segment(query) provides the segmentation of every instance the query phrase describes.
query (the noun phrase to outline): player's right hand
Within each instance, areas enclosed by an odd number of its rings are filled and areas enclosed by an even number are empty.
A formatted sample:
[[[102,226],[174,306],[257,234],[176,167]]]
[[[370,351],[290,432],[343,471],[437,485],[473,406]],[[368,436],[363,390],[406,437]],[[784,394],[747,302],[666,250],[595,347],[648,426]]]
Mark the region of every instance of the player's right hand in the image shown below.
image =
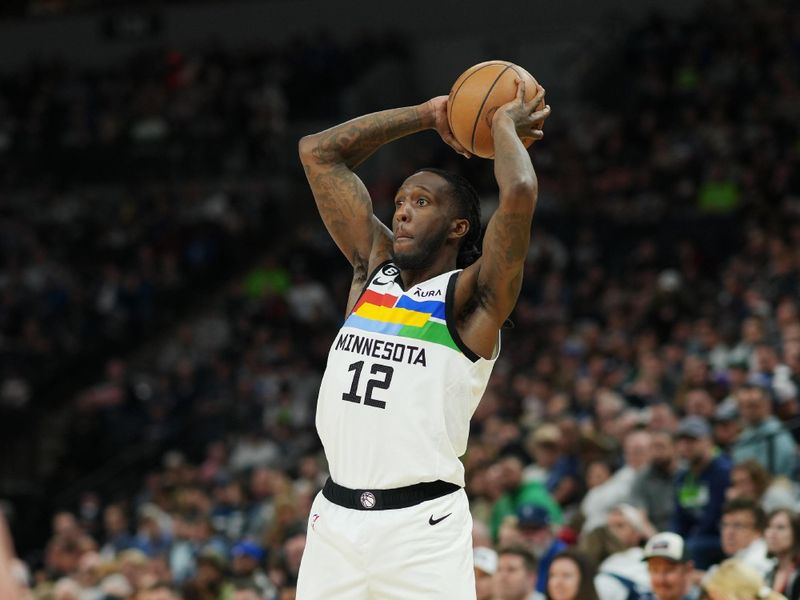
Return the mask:
[[[471,158],[471,154],[457,141],[450,128],[447,116],[447,107],[448,95],[434,97],[426,103],[432,113],[434,120],[434,128],[439,134],[444,142],[450,146],[457,152],[467,158]]]

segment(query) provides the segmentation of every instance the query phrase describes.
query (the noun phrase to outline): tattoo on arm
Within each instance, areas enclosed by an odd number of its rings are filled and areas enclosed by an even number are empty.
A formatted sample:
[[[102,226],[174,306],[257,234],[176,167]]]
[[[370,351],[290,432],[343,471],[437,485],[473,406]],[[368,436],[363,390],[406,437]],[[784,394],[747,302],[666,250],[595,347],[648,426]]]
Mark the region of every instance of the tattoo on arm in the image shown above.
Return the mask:
[[[488,227],[484,243],[484,251],[478,283],[479,288],[486,289],[481,299],[485,308],[499,311],[503,319],[507,317],[514,305],[521,289],[523,267],[529,246],[531,213],[506,212],[499,209],[493,216]]]
[[[317,134],[305,137],[300,143],[300,153],[304,169],[323,221],[337,244],[354,267],[367,266],[376,240],[372,204],[368,191],[353,169],[384,144],[432,125],[431,120],[423,105],[384,111],[362,116]]]
[[[530,236],[530,214],[496,214],[494,218],[494,233],[492,242],[502,251],[498,253],[498,267],[505,269],[518,267],[524,260],[527,254]]]
[[[320,138],[312,153],[313,158],[320,163],[333,163],[341,161],[351,169],[357,166],[383,145],[399,138],[421,130],[426,126],[417,106],[379,112],[363,116],[318,134]]]

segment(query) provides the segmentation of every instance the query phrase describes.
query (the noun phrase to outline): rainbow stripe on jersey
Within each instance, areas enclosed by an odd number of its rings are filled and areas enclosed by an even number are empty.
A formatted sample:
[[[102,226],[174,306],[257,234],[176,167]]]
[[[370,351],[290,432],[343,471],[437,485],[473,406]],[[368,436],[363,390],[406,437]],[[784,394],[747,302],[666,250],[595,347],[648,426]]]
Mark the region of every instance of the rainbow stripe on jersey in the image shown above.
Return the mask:
[[[445,317],[445,302],[433,300],[417,301],[405,295],[396,296],[387,293],[382,294],[368,288],[358,301],[354,309],[345,322],[344,326],[382,334],[421,340],[446,346],[460,352],[459,348],[453,340],[447,328]]]

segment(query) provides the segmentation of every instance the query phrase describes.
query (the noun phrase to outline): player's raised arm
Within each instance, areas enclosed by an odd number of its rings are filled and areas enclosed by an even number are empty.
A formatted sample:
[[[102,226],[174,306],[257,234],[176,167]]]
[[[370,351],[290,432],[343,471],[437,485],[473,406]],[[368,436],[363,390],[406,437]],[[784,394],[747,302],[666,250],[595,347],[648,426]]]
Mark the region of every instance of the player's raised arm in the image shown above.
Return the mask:
[[[360,273],[366,278],[370,261],[374,264],[388,257],[391,250],[391,232],[374,216],[370,197],[363,183],[352,170],[382,146],[397,139],[428,128],[437,129],[444,140],[461,153],[466,153],[448,131],[444,106],[447,97],[442,96],[416,106],[388,110],[359,117],[319,133],[303,137],[299,144],[300,157],[322,219],[335,242],[353,266],[357,277]]]
[[[538,195],[538,181],[528,152],[519,137],[532,137],[537,140],[544,137],[540,127],[551,111],[549,106],[536,110],[544,98],[544,89],[540,87],[535,97],[529,102],[524,102],[525,83],[519,80],[517,97],[497,110],[493,118],[492,131],[495,154],[495,175],[499,188],[499,206],[488,223],[483,243],[483,251],[477,278],[477,289],[482,290],[482,306],[498,329],[510,314],[517,300],[521,287],[523,267],[529,244],[531,223]]]

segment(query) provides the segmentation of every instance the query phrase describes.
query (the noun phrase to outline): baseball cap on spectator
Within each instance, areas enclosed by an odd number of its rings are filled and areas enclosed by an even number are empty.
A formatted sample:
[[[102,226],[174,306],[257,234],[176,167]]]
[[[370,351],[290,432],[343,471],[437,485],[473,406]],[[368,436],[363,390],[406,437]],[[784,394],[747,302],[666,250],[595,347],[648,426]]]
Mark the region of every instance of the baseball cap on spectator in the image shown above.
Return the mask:
[[[532,440],[535,445],[542,444],[558,444],[561,440],[561,430],[554,424],[547,423],[539,426],[533,433]]]
[[[473,552],[475,568],[489,575],[494,575],[497,568],[498,557],[496,551],[487,547],[476,547]]]
[[[696,439],[707,438],[711,436],[711,430],[706,420],[697,416],[689,416],[681,420],[676,431],[675,436],[677,438],[689,438]]]
[[[234,545],[231,550],[231,556],[236,557],[243,556],[248,557],[260,562],[264,559],[265,555],[264,549],[261,546],[254,542],[249,540],[244,540]]]
[[[523,504],[518,509],[516,514],[518,521],[518,527],[523,528],[540,528],[549,526],[551,522],[550,515],[546,508],[535,504]]]
[[[675,562],[687,562],[689,559],[684,540],[680,535],[670,532],[661,532],[651,537],[646,543],[643,554],[643,562],[653,558],[663,558]]]
[[[712,423],[726,423],[738,419],[738,412],[736,406],[731,403],[722,402],[716,409],[712,418]]]

